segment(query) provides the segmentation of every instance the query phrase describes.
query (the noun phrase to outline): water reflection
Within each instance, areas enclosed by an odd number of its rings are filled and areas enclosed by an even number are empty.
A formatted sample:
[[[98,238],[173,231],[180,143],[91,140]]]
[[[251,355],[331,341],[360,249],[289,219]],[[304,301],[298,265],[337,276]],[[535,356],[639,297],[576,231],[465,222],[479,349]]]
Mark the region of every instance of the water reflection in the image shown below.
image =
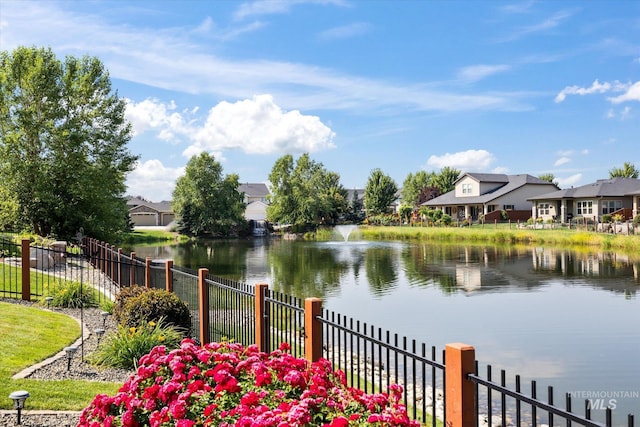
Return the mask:
[[[446,294],[461,292],[471,295],[483,292],[531,291],[546,285],[546,279],[557,277],[578,279],[592,286],[623,293],[628,297],[634,297],[639,283],[640,261],[627,255],[604,252],[582,253],[564,249],[544,248],[506,248],[498,247],[418,244],[409,246],[402,253],[405,270],[411,286],[422,287],[436,286]]]
[[[491,292],[518,292],[538,290],[554,278],[561,278],[568,284],[574,282],[623,294],[628,298],[635,298],[640,280],[640,257],[608,252],[578,252],[566,249],[544,248],[451,245],[447,244],[413,244],[374,242],[297,242],[262,239],[224,241],[200,241],[177,245],[133,248],[137,256],[158,259],[173,259],[176,265],[193,269],[208,268],[211,274],[251,283],[266,282],[275,290],[299,297],[334,297],[340,295],[342,286],[347,283],[364,281],[370,295],[377,298],[396,292],[403,280],[412,288],[438,288],[445,296],[460,293],[470,296]]]

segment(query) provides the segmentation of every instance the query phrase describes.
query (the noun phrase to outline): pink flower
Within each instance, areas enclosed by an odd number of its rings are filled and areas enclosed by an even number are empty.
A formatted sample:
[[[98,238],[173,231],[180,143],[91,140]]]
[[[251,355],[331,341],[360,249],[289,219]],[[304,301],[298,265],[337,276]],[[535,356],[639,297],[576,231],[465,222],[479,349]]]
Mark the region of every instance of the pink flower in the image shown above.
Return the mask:
[[[82,413],[78,427],[101,427],[107,425],[163,427],[167,425],[182,427],[202,426],[291,427],[318,425],[325,427],[348,427],[350,423],[375,423],[392,426],[420,426],[417,422],[409,420],[405,408],[401,403],[402,387],[391,385],[388,394],[366,394],[359,390],[347,387],[344,372],[333,370],[330,362],[323,359],[310,365],[303,359],[296,358],[287,353],[289,346],[284,344],[270,354],[260,353],[256,346],[244,347],[237,343],[212,343],[199,348],[192,340],[183,340],[180,348],[167,353],[166,349],[157,347],[141,359],[138,372],[129,379],[115,396],[98,395]]]

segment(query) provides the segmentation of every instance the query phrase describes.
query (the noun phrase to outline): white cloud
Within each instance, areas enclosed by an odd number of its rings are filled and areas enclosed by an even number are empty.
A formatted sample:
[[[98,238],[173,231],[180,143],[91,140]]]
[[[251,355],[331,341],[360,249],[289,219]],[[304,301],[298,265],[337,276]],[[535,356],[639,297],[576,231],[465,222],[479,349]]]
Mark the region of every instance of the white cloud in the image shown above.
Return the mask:
[[[140,195],[154,202],[159,202],[165,200],[171,200],[171,195],[174,189],[177,178],[184,174],[184,167],[174,168],[165,167],[160,160],[153,159],[141,163],[138,162],[135,169],[128,175],[127,180],[128,194],[134,196]]]
[[[255,154],[316,152],[336,147],[333,141],[335,133],[316,116],[304,115],[296,110],[286,112],[275,104],[271,95],[259,95],[250,100],[244,100],[233,103],[221,102],[210,110],[205,125],[192,135],[194,143],[182,153],[188,157],[201,152],[232,149],[240,149],[247,153]]]
[[[501,166],[494,168],[492,171],[492,173],[499,174],[507,174],[511,171],[510,170],[508,167]]]
[[[581,181],[583,176],[581,173],[578,173],[565,178],[563,178],[557,177],[556,179],[558,182],[558,186],[561,188],[567,188],[573,186],[577,184]]]
[[[614,104],[618,104],[623,102],[632,101],[640,101],[640,81],[635,83],[628,88],[625,93],[619,96],[615,97],[608,98],[609,101]]]
[[[343,26],[335,27],[324,31],[319,34],[318,37],[323,40],[332,40],[349,38],[362,35],[367,33],[371,30],[372,26],[368,23],[359,22]]]
[[[244,19],[248,17],[275,14],[280,14],[289,12],[293,6],[304,3],[313,3],[323,5],[327,4],[340,5],[345,5],[344,0],[255,0],[242,3],[238,8],[234,14],[234,18],[238,20]]]
[[[512,41],[528,35],[544,32],[556,28],[575,13],[574,11],[559,11],[550,17],[540,22],[528,26],[522,27],[503,39],[503,41]]]
[[[560,157],[554,164],[554,166],[559,166],[567,163],[571,161],[572,160],[568,157]]]
[[[131,123],[134,136],[137,136],[149,130],[154,130],[158,131],[157,137],[166,141],[176,141],[177,135],[188,133],[188,126],[182,114],[175,112],[176,106],[173,101],[167,104],[161,102],[155,99],[147,99],[138,103],[127,99],[127,106],[125,114],[126,119]],[[198,111],[195,108],[193,112]]]
[[[596,93],[603,93],[608,91],[612,89],[612,85],[607,82],[601,84],[597,79],[596,79],[590,87],[586,88],[581,87],[577,86],[567,86],[556,96],[555,101],[557,103],[563,102],[566,98],[567,95],[584,95]]]
[[[507,71],[511,68],[509,65],[484,65],[475,65],[462,68],[458,73],[458,78],[469,82],[473,82],[478,81],[491,76],[495,74]]]
[[[495,160],[495,158],[492,154],[485,150],[469,150],[455,153],[447,153],[441,156],[431,155],[427,161],[427,165],[432,167],[441,168],[447,166],[462,170],[463,171],[476,171],[480,172],[488,169]]]
[[[101,58],[113,78],[161,89],[192,94],[205,94],[220,99],[245,99],[260,93],[271,93],[283,108],[298,109],[380,111],[386,114],[390,111],[464,111],[483,110],[520,111],[532,108],[521,103],[522,93],[494,92],[460,93],[452,90],[440,89],[420,81],[395,81],[367,78],[309,64],[249,58],[243,59],[221,57],[211,46],[209,36],[204,43],[202,37],[193,35],[204,26],[153,28],[126,26],[117,21],[110,21],[111,15],[86,14],[67,11],[53,2],[31,2],[27,9],[18,2],[6,2],[3,6],[3,18],[7,23],[0,35],[0,44],[7,50],[22,45],[48,45],[58,53],[75,55],[89,53]],[[274,13],[286,13],[294,2],[281,1],[243,3],[238,10],[241,17]],[[212,38],[224,39],[236,31],[252,31],[261,26],[253,22],[237,26],[252,27],[219,29],[205,20],[204,25]],[[344,1],[319,0],[314,3],[348,6]],[[29,28],[28,33],[18,29]]]

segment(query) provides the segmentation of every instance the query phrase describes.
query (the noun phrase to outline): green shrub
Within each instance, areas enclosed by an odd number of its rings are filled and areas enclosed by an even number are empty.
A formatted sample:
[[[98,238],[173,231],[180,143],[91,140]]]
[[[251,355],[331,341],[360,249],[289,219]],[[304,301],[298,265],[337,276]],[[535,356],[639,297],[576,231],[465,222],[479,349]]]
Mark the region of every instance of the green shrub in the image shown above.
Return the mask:
[[[136,285],[131,286],[122,288],[121,289],[116,296],[112,312],[115,322],[119,324],[121,323],[123,315],[126,309],[125,308],[129,299],[137,297],[143,293],[148,291],[148,288]]]
[[[635,226],[640,225],[640,215],[636,215],[633,219],[633,225]]]
[[[611,223],[612,221],[612,215],[610,214],[603,214],[601,218],[601,222],[604,223]]]
[[[112,315],[113,314],[114,306],[114,302],[108,299],[104,299],[99,305],[102,311],[107,312]]]
[[[117,332],[107,335],[96,350],[88,356],[88,360],[94,365],[121,368],[130,370],[135,369],[140,357],[150,352],[155,346],[163,345],[169,349],[173,349],[178,347],[183,337],[181,331],[171,325],[165,325],[164,320],[160,319],[156,322],[149,322],[137,327],[129,327],[119,326]]]
[[[174,294],[161,289],[149,289],[134,297],[127,298],[121,313],[119,313],[119,324],[127,328],[136,327],[152,322],[157,322],[163,319],[166,325],[174,326],[184,332],[185,336],[190,332],[191,326],[191,316],[187,305]]]
[[[56,281],[46,287],[44,295],[40,300],[40,304],[46,304],[55,307],[68,308],[97,307],[99,298],[96,290],[90,286],[76,282],[71,282],[65,281],[61,283]],[[54,298],[48,303],[46,297]]]

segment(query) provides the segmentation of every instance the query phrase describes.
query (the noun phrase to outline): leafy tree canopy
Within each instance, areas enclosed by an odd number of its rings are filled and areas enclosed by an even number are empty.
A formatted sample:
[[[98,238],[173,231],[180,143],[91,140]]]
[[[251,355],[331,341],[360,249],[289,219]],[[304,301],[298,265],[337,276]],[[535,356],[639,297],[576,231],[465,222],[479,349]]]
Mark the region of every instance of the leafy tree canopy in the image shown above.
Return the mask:
[[[555,184],[557,186],[558,186],[558,182],[556,179],[554,174],[552,173],[546,173],[538,176],[539,179]]]
[[[393,179],[386,175],[379,169],[373,169],[369,177],[365,188],[364,201],[365,206],[368,215],[380,215],[388,212],[390,205],[396,200],[398,189],[396,184]]]
[[[427,172],[422,170],[414,174],[410,172],[405,179],[402,190],[402,196],[403,202],[413,207],[417,207],[427,201],[439,196],[441,193],[440,189],[436,186],[436,180],[438,175],[434,172]]]
[[[221,164],[215,160],[214,156],[202,152],[200,155],[191,157],[185,168],[185,175],[178,178],[173,194],[172,207],[178,219],[179,227],[179,232],[193,236],[225,236],[230,234],[244,223],[244,195],[238,191],[239,181],[238,175],[234,174],[223,176],[223,170]]]
[[[632,178],[637,179],[640,173],[636,168],[633,163],[625,162],[621,168],[615,167],[610,170],[609,173],[610,178],[620,177],[627,178]]]
[[[337,173],[325,170],[323,164],[313,161],[306,152],[298,158],[296,163],[291,155],[286,155],[278,159],[274,165],[269,176],[271,187],[270,205],[267,209],[267,216],[269,221],[278,223],[304,227],[315,226],[322,224],[335,224],[341,214],[345,213],[348,203],[346,190],[340,183],[340,178]]]
[[[431,184],[433,187],[437,187],[440,191],[440,194],[444,194],[451,191],[455,189],[455,183],[458,179],[460,177],[461,171],[457,169],[447,166],[443,167],[438,174],[434,174]]]
[[[80,230],[97,238],[112,240],[128,228],[128,211],[124,197],[126,174],[132,170],[137,159],[126,149],[131,136],[130,126],[125,120],[125,101],[112,92],[109,75],[100,60],[94,57],[66,57],[64,61],[57,59],[51,49],[19,47],[12,52],[0,51],[0,184],[5,201],[1,207],[3,225],[20,226],[39,235],[70,239]]]

